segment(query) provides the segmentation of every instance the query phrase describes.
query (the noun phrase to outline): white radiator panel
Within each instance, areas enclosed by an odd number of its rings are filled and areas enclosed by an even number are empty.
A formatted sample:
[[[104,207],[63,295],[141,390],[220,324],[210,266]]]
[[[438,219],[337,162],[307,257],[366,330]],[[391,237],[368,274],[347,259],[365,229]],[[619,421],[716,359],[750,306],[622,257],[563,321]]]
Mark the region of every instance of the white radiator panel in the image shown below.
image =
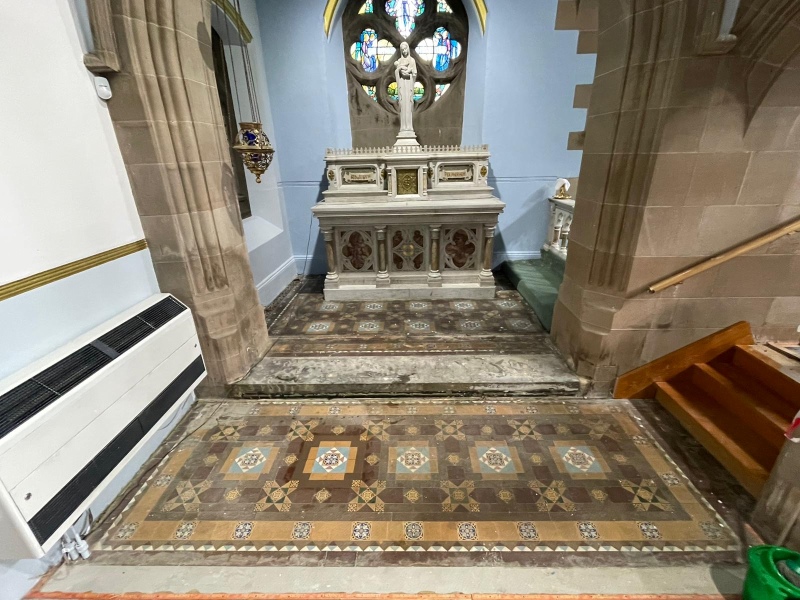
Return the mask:
[[[13,410],[3,412],[3,426],[10,429],[0,441],[0,559],[38,558],[55,546],[64,532],[103,492],[114,478],[159,429],[165,427],[180,409],[182,403],[206,375],[191,312],[165,294],[150,298],[0,383],[0,394]],[[93,343],[111,362],[78,362],[82,365],[95,364],[98,370],[70,389],[70,380],[57,376],[54,381],[66,391],[44,397],[50,404],[22,422],[39,401],[27,391],[40,374],[55,363],[60,365],[48,373],[79,373],[84,370],[74,366],[77,350]],[[113,331],[108,344],[122,343],[119,354],[96,340]],[[146,332],[128,335],[127,323],[137,330]]]
[[[116,360],[81,384],[79,394],[70,393],[58,402],[52,404],[5,437],[0,444],[0,481],[10,490],[16,488],[23,479],[46,461],[78,433],[83,430],[110,407],[109,399],[122,397],[136,386],[175,351],[175,343],[143,343],[124,354],[124,360]],[[176,343],[197,338],[190,314],[187,310],[157,332],[161,336],[166,336]]]
[[[195,337],[187,342],[153,370],[133,388],[111,405],[83,429],[73,433],[73,437],[32,472],[18,485],[11,490],[11,496],[26,519],[30,519],[90,460],[95,456],[163,390],[198,354],[199,341]]]

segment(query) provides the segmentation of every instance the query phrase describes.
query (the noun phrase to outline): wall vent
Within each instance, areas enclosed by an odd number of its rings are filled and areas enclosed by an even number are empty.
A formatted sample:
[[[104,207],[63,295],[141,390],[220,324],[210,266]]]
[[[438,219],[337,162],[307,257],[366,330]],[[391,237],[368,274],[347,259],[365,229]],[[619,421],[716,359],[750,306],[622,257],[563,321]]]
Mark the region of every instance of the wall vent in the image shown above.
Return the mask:
[[[45,408],[64,394],[75,387],[184,311],[188,308],[170,295],[113,329],[90,344],[86,345],[0,396],[0,439]]]
[[[41,509],[28,522],[37,540],[42,543],[50,537],[62,523],[108,475],[150,430],[167,411],[190,387],[205,371],[202,357],[198,357],[185,369],[126,427],[79,472]]]

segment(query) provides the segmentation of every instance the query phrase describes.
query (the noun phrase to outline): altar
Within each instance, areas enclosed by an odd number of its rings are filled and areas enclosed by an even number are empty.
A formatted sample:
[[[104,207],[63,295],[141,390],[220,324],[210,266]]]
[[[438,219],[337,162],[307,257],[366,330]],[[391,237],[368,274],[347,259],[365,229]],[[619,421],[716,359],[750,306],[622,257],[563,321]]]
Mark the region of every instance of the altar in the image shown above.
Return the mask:
[[[381,300],[437,298],[494,298],[495,284],[492,272],[493,243],[498,217],[505,207],[488,184],[489,146],[420,146],[413,129],[413,85],[416,69],[405,42],[401,47],[401,58],[395,62],[400,101],[401,127],[395,145],[381,148],[329,149],[325,156],[328,187],[319,203],[311,210],[318,219],[325,243],[328,268],[324,289],[326,300]]]

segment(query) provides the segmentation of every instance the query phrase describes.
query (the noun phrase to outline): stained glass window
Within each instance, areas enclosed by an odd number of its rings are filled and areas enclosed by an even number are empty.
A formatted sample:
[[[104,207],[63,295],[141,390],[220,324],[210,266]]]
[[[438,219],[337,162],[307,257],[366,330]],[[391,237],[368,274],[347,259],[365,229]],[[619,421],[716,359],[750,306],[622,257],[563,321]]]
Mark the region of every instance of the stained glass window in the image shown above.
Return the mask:
[[[377,102],[377,86],[371,85],[362,85],[362,87],[367,94],[373,101]]]
[[[414,91],[414,101],[419,102],[424,97],[425,89],[423,84],[419,82],[415,82]],[[392,100],[397,101],[399,100],[398,87],[396,81],[389,84],[387,89],[387,93]]]
[[[386,40],[382,39],[378,39],[378,34],[374,29],[368,28],[362,31],[358,42],[352,44],[350,51],[351,56],[354,60],[359,61],[366,72],[370,73],[375,72],[378,68],[378,62],[385,62],[391,59],[395,52],[395,48]]]
[[[461,46],[459,42],[451,38],[450,32],[442,26],[436,29],[432,38],[423,39],[416,48],[416,52],[423,60],[432,61],[434,68],[438,71],[444,71],[449,68],[451,60],[455,59],[461,54]]]
[[[353,145],[367,145],[373,142],[376,123],[380,123],[381,134],[387,142],[396,136],[395,121],[400,108],[394,63],[397,59],[400,46],[404,41],[410,45],[412,57],[416,60],[417,74],[413,93],[415,120],[427,134],[424,143],[454,144],[461,140],[460,125],[463,121],[465,74],[468,59],[469,19],[462,0],[346,0],[347,4],[342,15],[343,50],[347,64],[346,74],[349,94],[367,95],[358,102],[349,102]],[[437,113],[445,109],[460,126],[440,130],[435,126],[436,114],[426,114],[435,104]],[[376,120],[378,113],[391,115],[391,119]]]
[[[416,24],[416,18],[424,13],[425,8],[425,4],[424,0],[387,0],[386,5],[386,13],[395,17],[395,26],[403,38],[408,38],[411,33],[415,28]]]

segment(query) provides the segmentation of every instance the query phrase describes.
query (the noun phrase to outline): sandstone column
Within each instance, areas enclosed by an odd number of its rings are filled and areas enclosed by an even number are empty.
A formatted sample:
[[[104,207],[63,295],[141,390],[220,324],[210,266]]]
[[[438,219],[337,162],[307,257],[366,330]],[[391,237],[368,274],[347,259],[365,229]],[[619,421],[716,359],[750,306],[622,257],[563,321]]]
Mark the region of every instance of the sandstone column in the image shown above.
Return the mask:
[[[206,386],[215,389],[242,378],[264,353],[267,345],[266,325],[253,280],[239,214],[225,132],[215,84],[211,43],[211,7],[208,0],[121,0],[105,4],[110,7],[119,60],[119,72],[109,76],[114,96],[108,104],[161,290],[174,294],[193,310],[209,375]],[[89,2],[93,28],[97,26],[94,7],[102,2]]]

